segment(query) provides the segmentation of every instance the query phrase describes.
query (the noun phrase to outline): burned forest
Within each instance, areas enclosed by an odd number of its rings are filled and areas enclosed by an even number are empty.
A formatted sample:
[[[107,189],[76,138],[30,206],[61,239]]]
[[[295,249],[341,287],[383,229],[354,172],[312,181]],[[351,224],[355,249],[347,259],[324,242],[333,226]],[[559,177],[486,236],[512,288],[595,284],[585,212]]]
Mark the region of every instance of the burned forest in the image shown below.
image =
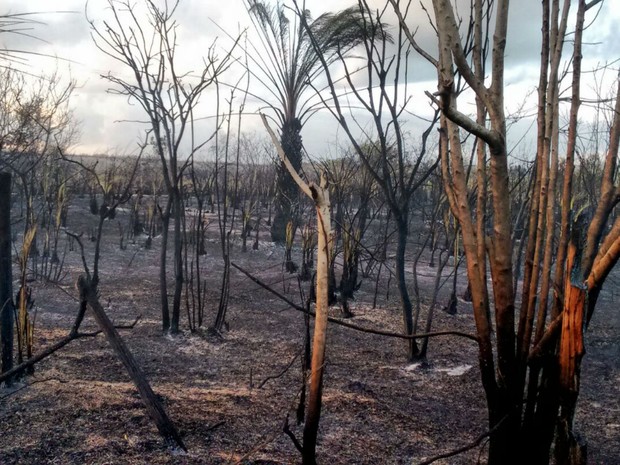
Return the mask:
[[[620,55],[615,44],[620,19],[610,0],[422,0],[353,0],[349,3],[318,0],[235,0],[226,3],[179,0],[68,0],[27,4],[12,0],[0,8],[0,464],[359,464],[616,465],[620,459],[620,177],[617,166],[620,143]]]

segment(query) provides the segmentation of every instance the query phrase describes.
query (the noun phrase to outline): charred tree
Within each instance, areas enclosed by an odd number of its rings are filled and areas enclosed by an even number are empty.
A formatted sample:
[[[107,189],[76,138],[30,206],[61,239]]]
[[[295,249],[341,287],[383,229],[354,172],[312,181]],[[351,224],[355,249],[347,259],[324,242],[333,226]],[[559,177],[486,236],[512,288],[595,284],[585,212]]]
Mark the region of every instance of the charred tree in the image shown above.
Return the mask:
[[[11,238],[11,177],[10,173],[1,172],[0,175],[0,331],[1,353],[1,371],[6,372],[12,369],[13,365],[13,355],[14,349],[13,345],[14,315],[12,281]],[[10,379],[5,382],[10,385]]]
[[[316,290],[315,321],[312,346],[310,384],[303,436],[302,461],[303,465],[316,465],[316,449],[322,402],[322,393],[328,317],[329,295],[329,264],[330,244],[333,239],[331,228],[329,192],[325,175],[321,177],[320,184],[306,184],[293,169],[288,160],[274,133],[268,125],[266,118],[262,115],[263,122],[277,148],[280,157],[301,191],[313,200],[316,209],[318,242],[317,247]]]

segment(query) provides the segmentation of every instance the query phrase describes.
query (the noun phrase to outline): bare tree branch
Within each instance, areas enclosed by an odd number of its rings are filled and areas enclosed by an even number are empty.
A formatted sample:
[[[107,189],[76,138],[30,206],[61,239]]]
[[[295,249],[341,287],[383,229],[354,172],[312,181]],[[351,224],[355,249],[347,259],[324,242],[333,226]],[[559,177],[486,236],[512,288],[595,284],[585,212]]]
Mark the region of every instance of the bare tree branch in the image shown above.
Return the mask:
[[[479,341],[476,336],[466,333],[458,331],[440,331],[425,333],[412,334],[410,335],[378,330],[363,327],[332,317],[328,317],[329,322],[354,330],[370,334],[407,340],[420,339],[430,337],[446,336],[451,335],[461,337],[475,341]],[[231,262],[232,266],[244,274],[254,282],[288,304],[294,309],[300,312],[308,314],[312,317],[315,317],[315,313],[307,310],[303,307],[293,302],[289,299],[236,264]]]

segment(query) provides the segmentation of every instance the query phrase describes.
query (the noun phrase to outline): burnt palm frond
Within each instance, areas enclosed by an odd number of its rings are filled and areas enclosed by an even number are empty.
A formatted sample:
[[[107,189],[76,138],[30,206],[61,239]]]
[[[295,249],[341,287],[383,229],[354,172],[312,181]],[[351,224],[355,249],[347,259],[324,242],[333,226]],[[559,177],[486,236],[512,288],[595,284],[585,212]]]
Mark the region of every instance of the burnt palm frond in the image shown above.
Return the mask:
[[[13,35],[36,40],[40,42],[47,43],[33,32],[36,27],[47,25],[44,21],[38,19],[44,12],[23,12],[19,13],[0,13],[0,39],[6,35]],[[72,61],[47,54],[28,50],[9,48],[5,46],[0,46],[0,68],[6,68],[12,65],[22,65],[26,63],[29,56],[34,56],[58,59],[65,61]],[[55,10],[46,12],[44,14],[64,14],[69,13],[74,14],[78,12],[73,11]]]
[[[44,24],[33,17],[34,13],[7,13],[5,14],[0,14],[0,37],[5,34],[9,34],[32,38],[37,38],[32,33],[35,25]],[[22,62],[24,59],[23,54],[28,54],[28,52],[0,47],[0,64],[3,62]]]
[[[260,69],[265,76],[258,82],[268,82],[278,89],[267,89],[273,94],[277,94],[277,104],[272,104],[273,110],[277,107],[280,111],[276,113],[283,117],[281,123],[299,118],[299,109],[304,106],[304,92],[310,88],[310,83],[321,71],[319,54],[323,55],[328,63],[348,54],[357,46],[373,38],[392,40],[384,24],[367,20],[359,6],[354,6],[336,13],[325,13],[313,20],[308,9],[299,10],[296,15],[279,1],[272,4],[262,0],[246,0],[246,6],[261,41],[262,50],[253,45],[254,52],[262,56],[253,60],[261,63]],[[306,30],[301,24],[308,24],[319,46],[318,52],[312,43]],[[295,19],[289,19],[289,13]]]

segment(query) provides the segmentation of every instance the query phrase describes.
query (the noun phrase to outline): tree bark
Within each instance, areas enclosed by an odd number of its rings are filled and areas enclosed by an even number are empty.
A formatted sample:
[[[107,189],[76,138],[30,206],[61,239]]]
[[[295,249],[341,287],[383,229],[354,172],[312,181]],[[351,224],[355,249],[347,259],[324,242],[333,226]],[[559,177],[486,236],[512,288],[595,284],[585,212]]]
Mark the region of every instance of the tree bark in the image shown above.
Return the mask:
[[[571,282],[571,276],[576,275],[579,280],[579,273],[574,273],[573,268],[578,270],[580,253],[577,249],[581,245],[571,242],[568,247],[566,282],[564,293],[564,302],[559,354],[560,413],[557,428],[555,458],[557,465],[585,465],[587,461],[587,449],[585,444],[573,430],[573,423],[580,384],[580,369],[582,357],[585,353],[584,342],[584,334],[586,310],[587,288],[584,284]]]
[[[316,447],[322,400],[322,392],[328,317],[329,259],[331,236],[330,207],[329,193],[325,179],[323,178],[320,186],[311,186],[314,201],[316,202],[318,242],[317,247],[317,266],[316,273],[317,277],[315,319],[312,352],[309,399],[303,436],[303,450],[302,461],[303,465],[316,465]]]
[[[413,308],[410,297],[405,276],[405,259],[406,245],[408,234],[408,230],[407,219],[397,218],[397,232],[398,240],[396,256],[396,274],[403,315],[403,321],[405,334],[413,334],[414,330],[413,319]],[[409,361],[413,361],[419,353],[417,342],[413,339],[407,341],[407,357]]]
[[[179,332],[179,326],[182,290],[183,286],[183,242],[181,226],[182,225],[183,205],[178,185],[172,189],[173,195],[174,232],[174,291],[172,305],[172,317],[170,325],[170,333],[175,334]]]
[[[0,175],[0,324],[1,356],[2,365],[1,370],[2,373],[9,371],[13,366],[14,311],[13,306],[11,244],[11,223],[10,219],[11,203],[11,174],[2,172]],[[10,385],[10,378],[5,382]]]
[[[588,229],[587,241],[585,247],[583,255],[581,268],[583,273],[583,278],[586,280],[592,269],[610,212],[617,203],[618,195],[618,188],[614,184],[618,154],[620,145],[620,79],[618,79],[616,94],[616,99],[609,139],[609,144],[604,167],[600,199],[593,217]]]
[[[298,196],[296,183],[284,163],[281,160],[277,170],[277,186],[275,212],[271,227],[271,235],[274,242],[281,244],[285,243],[286,235],[286,227],[289,221],[293,219],[294,227],[297,227],[296,209],[295,206]],[[285,122],[282,127],[281,146],[296,173],[301,169],[302,161],[302,141],[300,133],[301,128],[301,124],[297,118],[293,118],[293,120]]]
[[[466,52],[462,45],[453,6],[448,0],[434,0],[433,5],[437,24],[439,59],[437,63],[441,112],[449,121],[442,126],[447,132],[442,149],[442,171],[451,207],[461,226],[469,276],[472,287],[474,309],[480,340],[480,363],[483,385],[486,391],[490,428],[504,422],[491,438],[489,449],[489,464],[506,464],[517,463],[516,446],[511,440],[518,429],[518,401],[514,382],[516,378],[516,349],[512,255],[512,233],[510,209],[510,194],[506,140],[506,124],[504,110],[504,56],[508,19],[508,0],[498,0],[495,10],[495,28],[492,46],[491,77],[489,88],[485,87],[485,75],[480,76],[470,67]],[[458,133],[455,124],[483,140],[490,149],[490,185],[493,219],[493,234],[489,241],[482,237],[477,237],[468,202],[467,188]],[[490,128],[475,121],[457,109],[456,102],[457,95],[454,83],[454,65],[475,93],[489,116]],[[483,241],[489,253],[494,298],[496,330],[497,376],[494,369],[488,310],[489,298],[482,279],[485,263],[480,261],[480,245],[477,241]],[[482,9],[482,2],[475,2],[475,9]],[[450,155],[446,146],[449,142]]]
[[[319,185],[314,184],[308,185],[301,178],[288,159],[284,150],[268,124],[265,116],[261,115],[263,123],[269,134],[277,150],[281,161],[300,190],[314,201],[317,215],[317,230],[318,242],[317,246],[316,297],[315,322],[313,339],[309,397],[303,436],[302,461],[303,465],[316,465],[316,448],[322,401],[322,389],[324,368],[329,299],[329,255],[332,238],[330,212],[330,202],[326,176],[323,174]]]
[[[164,333],[170,330],[170,317],[168,293],[167,282],[167,256],[170,218],[171,206],[172,206],[170,197],[168,197],[167,203],[164,211],[160,211],[162,223],[162,240],[160,252],[160,267],[159,271],[160,285],[160,298],[162,314],[162,329]]]

